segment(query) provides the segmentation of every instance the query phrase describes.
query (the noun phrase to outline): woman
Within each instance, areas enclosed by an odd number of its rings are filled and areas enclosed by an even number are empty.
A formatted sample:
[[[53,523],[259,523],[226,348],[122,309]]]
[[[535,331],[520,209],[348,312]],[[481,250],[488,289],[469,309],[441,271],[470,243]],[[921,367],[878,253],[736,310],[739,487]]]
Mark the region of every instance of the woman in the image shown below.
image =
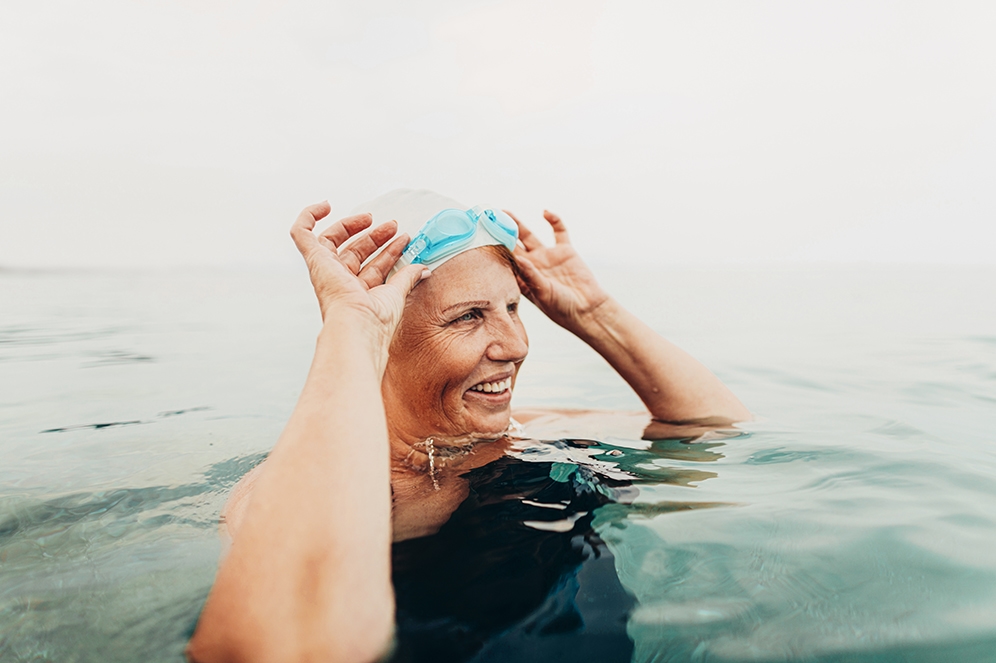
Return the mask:
[[[312,367],[294,412],[268,459],[237,486],[224,517],[231,542],[187,653],[195,661],[374,661],[388,652],[395,627],[395,593],[432,591],[398,576],[398,567],[442,559],[418,556],[419,543],[452,531],[482,487],[508,468],[506,455],[512,446],[510,398],[529,344],[518,311],[520,293],[602,355],[640,396],[657,426],[701,429],[747,419],[750,413],[710,371],[647,327],[602,290],[569,241],[564,222],[548,211],[544,216],[554,231],[555,245],[546,247],[518,220],[510,231],[500,212],[473,210],[468,214],[470,239],[433,254],[422,240],[434,237],[430,211],[467,208],[427,192],[392,192],[369,206],[380,219],[386,209],[416,231],[413,243],[393,220],[371,228],[371,214],[350,215],[316,236],[312,228],[330,212],[327,202],[305,208],[290,231],[307,264],[323,318]],[[495,632],[507,633],[523,607],[506,601],[510,616],[495,620],[489,607],[451,632],[463,635],[425,644],[416,614],[407,628],[410,610],[399,600],[399,629],[413,634],[414,649],[438,660],[466,660]],[[587,553],[555,542],[558,572],[542,575],[539,602],[570,592],[564,571]],[[527,427],[542,424],[542,412],[518,414]],[[579,504],[577,514],[588,514],[597,504]],[[457,639],[460,651],[438,649]],[[395,578],[392,586],[392,539],[395,543]],[[400,658],[419,658],[401,648]]]

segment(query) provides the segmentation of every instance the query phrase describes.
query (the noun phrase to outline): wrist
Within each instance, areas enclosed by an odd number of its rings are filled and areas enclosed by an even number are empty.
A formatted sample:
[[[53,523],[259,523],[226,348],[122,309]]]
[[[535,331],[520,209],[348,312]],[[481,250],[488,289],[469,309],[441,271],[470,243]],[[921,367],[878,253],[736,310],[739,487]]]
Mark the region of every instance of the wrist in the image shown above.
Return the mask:
[[[379,321],[369,312],[357,311],[346,306],[339,309],[331,309],[326,312],[325,320],[317,339],[318,348],[336,348],[346,350],[357,358],[369,357],[377,368],[378,373],[382,373],[387,360],[391,336],[383,323]]]
[[[590,345],[594,346],[617,338],[621,320],[626,314],[625,310],[612,296],[607,296],[604,300],[590,310],[577,316],[571,329],[573,333]]]

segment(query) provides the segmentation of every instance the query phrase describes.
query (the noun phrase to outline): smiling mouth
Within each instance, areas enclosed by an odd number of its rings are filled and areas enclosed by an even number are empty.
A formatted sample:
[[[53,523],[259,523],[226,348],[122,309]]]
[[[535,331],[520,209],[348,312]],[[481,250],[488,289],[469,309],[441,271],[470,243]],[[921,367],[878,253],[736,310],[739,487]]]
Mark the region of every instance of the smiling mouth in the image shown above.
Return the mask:
[[[469,391],[473,391],[485,393],[502,393],[511,389],[512,379],[513,378],[509,377],[503,380],[492,382],[483,382],[470,388]]]

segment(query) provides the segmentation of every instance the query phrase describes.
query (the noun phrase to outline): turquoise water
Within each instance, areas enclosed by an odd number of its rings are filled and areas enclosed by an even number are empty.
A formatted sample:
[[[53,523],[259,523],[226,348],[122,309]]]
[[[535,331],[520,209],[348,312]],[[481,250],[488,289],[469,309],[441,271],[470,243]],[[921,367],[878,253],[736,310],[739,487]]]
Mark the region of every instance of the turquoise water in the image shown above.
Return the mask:
[[[653,325],[713,368],[759,417],[736,438],[676,446],[655,463],[689,480],[641,486],[640,505],[601,533],[613,552],[619,580],[638,599],[627,626],[638,661],[707,660],[996,661],[996,269],[834,267],[830,268],[601,270],[606,285]],[[0,272],[0,661],[178,661],[213,577],[218,554],[217,515],[231,485],[264,455],[280,432],[303,380],[318,327],[316,308],[302,272]],[[639,402],[597,356],[525,308],[532,346],[513,405],[634,409]],[[621,446],[646,446],[606,428],[590,435]]]

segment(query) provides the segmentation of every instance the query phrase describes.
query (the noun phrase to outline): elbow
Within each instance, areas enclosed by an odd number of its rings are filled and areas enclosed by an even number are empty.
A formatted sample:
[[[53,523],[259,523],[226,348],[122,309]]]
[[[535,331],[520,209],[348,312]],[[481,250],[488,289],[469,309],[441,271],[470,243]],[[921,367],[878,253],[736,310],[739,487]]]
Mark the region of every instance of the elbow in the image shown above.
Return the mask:
[[[244,660],[229,646],[209,630],[202,628],[199,623],[197,630],[187,645],[184,652],[187,663],[220,663],[226,661],[237,661]]]
[[[389,592],[384,600],[371,605],[366,614],[344,619],[327,633],[337,634],[343,637],[336,637],[326,644],[324,657],[317,657],[311,660],[332,660],[353,663],[375,663],[386,659],[393,650],[395,641],[395,609],[393,592]]]
[[[393,649],[395,630],[393,603],[389,609],[366,611],[367,615],[344,617],[329,623],[317,633],[303,634],[301,638],[302,650],[289,660],[300,661],[317,661],[337,663],[374,663],[385,660]]]
[[[275,617],[254,624],[242,623],[230,613],[224,617],[205,610],[185,651],[186,659],[191,663],[252,663],[258,661],[345,663],[373,663],[383,660],[392,650],[394,639],[393,601],[389,606],[335,619],[315,620],[307,618],[283,622]]]
[[[246,633],[235,624],[219,623],[208,615],[208,619],[202,614],[195,631],[184,652],[188,663],[237,663],[261,659],[260,652],[253,656],[254,644],[246,637]]]
[[[198,630],[188,643],[184,651],[186,661],[189,663],[211,663],[212,661],[233,660],[235,658],[219,656],[221,652],[215,647],[211,646],[209,639],[202,634],[202,630],[198,626]]]
[[[310,647],[295,643],[288,648],[287,643],[281,643],[276,647],[250,647],[243,643],[231,640],[223,643],[206,638],[194,636],[185,649],[186,660],[190,663],[251,663],[257,661],[280,661],[288,663],[308,663],[319,661],[326,663],[376,663],[387,658],[393,648],[393,628],[384,635],[372,637],[362,634],[348,638],[349,642],[339,642]]]
[[[352,663],[374,663],[385,660],[393,650],[394,644],[394,617],[392,613],[379,625],[373,626],[364,633],[351,635],[348,650],[342,652],[339,647],[325,649],[323,655],[307,660],[333,660]],[[332,658],[335,656],[341,656],[341,658]]]

